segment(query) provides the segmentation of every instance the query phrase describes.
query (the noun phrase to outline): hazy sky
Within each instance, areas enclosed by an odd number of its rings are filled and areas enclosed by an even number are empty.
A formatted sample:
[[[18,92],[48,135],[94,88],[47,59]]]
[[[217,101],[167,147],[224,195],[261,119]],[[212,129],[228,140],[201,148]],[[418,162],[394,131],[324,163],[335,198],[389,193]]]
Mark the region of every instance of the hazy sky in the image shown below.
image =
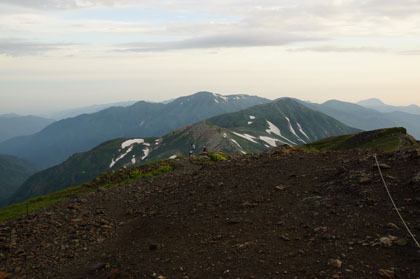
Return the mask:
[[[205,90],[225,94],[241,93],[266,97],[271,99],[287,96],[319,102],[334,98],[347,101],[355,101],[375,97],[396,105],[420,104],[420,0],[207,0],[21,0],[0,0],[0,113],[37,113],[74,107],[128,100],[145,100],[160,101]]]

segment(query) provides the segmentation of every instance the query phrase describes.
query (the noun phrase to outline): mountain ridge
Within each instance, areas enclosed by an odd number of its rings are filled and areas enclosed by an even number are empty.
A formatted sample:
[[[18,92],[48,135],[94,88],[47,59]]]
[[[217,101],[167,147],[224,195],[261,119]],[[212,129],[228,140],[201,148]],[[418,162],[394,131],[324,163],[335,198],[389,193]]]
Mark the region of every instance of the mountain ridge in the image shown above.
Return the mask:
[[[398,111],[407,113],[420,115],[420,107],[416,105],[412,104],[407,106],[395,106],[386,104],[379,99],[375,98],[372,98],[364,100],[355,103],[364,107],[374,109],[380,112],[391,112]]]
[[[235,95],[223,96],[208,92],[199,92],[192,95],[179,98],[167,104],[157,103],[138,102],[128,107],[115,107],[91,114],[85,114],[55,122],[36,134],[31,136],[13,138],[0,144],[0,153],[17,156],[36,163],[44,169],[62,162],[73,153],[86,151],[107,140],[123,137],[157,137],[169,132],[186,124],[202,120],[215,115],[244,108],[261,103],[269,102],[269,100],[255,96],[241,95]]]
[[[94,178],[102,172],[124,167],[129,167],[141,163],[145,163],[172,157],[178,154],[188,155],[193,143],[196,147],[196,152],[201,152],[205,146],[208,151],[221,151],[229,153],[247,153],[262,152],[270,148],[283,144],[296,145],[326,137],[359,131],[343,124],[328,116],[316,111],[311,110],[300,104],[290,99],[285,99],[275,102],[258,105],[238,112],[228,113],[179,128],[159,138],[150,138],[116,139],[103,143],[88,152],[75,154],[63,163],[40,172],[29,178],[11,198],[11,202],[19,202],[37,195],[41,195],[80,184]]]
[[[311,103],[300,101],[302,104],[310,108],[324,113],[332,117],[349,126],[363,130],[373,130],[385,128],[400,127],[405,127],[410,135],[414,136],[416,139],[420,139],[420,115],[411,114],[403,112],[394,112],[384,113],[355,104],[336,100],[330,100],[321,104]]]
[[[37,116],[29,115],[23,116],[15,114],[7,114],[5,115],[0,115],[0,143],[12,138],[20,136],[24,136],[29,135],[36,133],[40,131],[55,121],[55,120]]]

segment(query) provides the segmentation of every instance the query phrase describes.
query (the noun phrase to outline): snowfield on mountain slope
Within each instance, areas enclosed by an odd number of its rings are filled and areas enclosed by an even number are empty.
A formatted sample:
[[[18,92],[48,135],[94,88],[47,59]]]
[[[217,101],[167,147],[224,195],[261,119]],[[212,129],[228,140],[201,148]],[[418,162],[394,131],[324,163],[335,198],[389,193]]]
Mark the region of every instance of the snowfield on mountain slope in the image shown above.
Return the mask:
[[[238,142],[236,140],[232,139],[230,140],[238,146],[238,147],[242,149],[242,148]]]
[[[257,144],[259,143],[254,140],[257,138],[248,134],[242,134],[235,132],[232,133],[234,134],[245,139],[254,143],[258,143]]]
[[[293,145],[298,145],[295,142],[287,138],[282,135],[279,128],[271,122],[267,120],[266,121],[269,126],[268,130],[267,128],[266,131],[269,135],[270,134],[272,133],[278,136],[287,141]]]
[[[135,144],[142,144],[146,146],[150,146],[151,145],[143,140],[145,139],[132,139],[124,141],[121,145],[121,149],[118,150],[120,151],[125,149],[128,148],[126,151],[116,158],[117,159],[112,158],[110,163],[109,168],[112,168],[116,163],[122,159],[132,151]],[[140,159],[143,160],[150,154],[150,149],[146,147],[144,150],[143,148],[144,156]],[[131,160],[132,164],[135,164],[136,160],[134,154]]]
[[[304,143],[307,143],[302,139],[301,138],[298,134],[297,136],[297,134],[293,127],[292,126],[290,119],[286,116],[285,117],[285,118],[288,122],[289,129],[292,133],[293,134],[297,137],[298,140]]]
[[[148,144],[144,142],[144,139],[130,139],[125,141],[121,144],[121,148],[124,149],[135,144],[139,144],[142,143],[146,145]]]
[[[296,122],[297,125],[300,132],[309,140],[310,140],[310,139],[306,133],[304,131],[302,127],[299,122]]]
[[[149,153],[150,153],[150,149],[146,147],[144,150],[143,148],[144,156],[142,156],[141,160],[143,160],[148,157]]]
[[[277,146],[276,142],[278,141],[277,139],[269,137],[263,136],[259,136],[259,140],[260,139],[264,141],[270,145],[270,146],[275,147]]]

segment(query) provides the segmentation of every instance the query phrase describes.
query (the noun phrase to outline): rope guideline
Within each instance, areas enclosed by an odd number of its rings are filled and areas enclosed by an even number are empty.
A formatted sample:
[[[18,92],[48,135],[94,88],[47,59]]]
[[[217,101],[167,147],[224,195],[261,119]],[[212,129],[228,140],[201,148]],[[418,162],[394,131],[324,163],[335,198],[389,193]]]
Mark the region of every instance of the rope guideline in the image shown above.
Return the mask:
[[[416,239],[414,235],[409,228],[399,211],[392,197],[388,187],[385,181],[379,164],[377,158],[375,154],[374,156],[375,160],[383,183],[390,199],[397,213],[405,227],[415,243],[418,248],[420,248],[420,244],[419,243]]]

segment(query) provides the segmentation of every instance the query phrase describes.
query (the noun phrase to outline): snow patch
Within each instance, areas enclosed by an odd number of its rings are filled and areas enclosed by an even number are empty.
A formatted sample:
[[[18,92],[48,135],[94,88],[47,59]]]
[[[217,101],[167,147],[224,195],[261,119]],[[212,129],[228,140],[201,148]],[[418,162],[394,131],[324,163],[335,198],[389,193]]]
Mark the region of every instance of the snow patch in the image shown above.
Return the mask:
[[[236,135],[243,138],[248,140],[254,143],[259,143],[255,141],[256,137],[246,134],[242,134],[234,132],[232,132]]]
[[[269,129],[266,130],[267,133],[270,134],[272,133],[280,137],[285,140],[294,145],[296,145],[296,143],[281,135],[279,128],[269,121],[266,121],[269,126]]]
[[[243,154],[247,154],[245,151],[241,150],[240,152]]]
[[[288,122],[289,130],[296,136],[298,140],[304,143],[307,143],[302,139],[301,138],[299,135],[298,136],[291,124],[291,121],[290,120],[286,115],[285,118]]]
[[[223,138],[227,138],[227,134],[225,132],[223,135]]]
[[[248,121],[248,125],[250,125],[254,123],[252,121]]]
[[[125,141],[121,144],[121,148],[124,149],[135,144],[137,144],[144,143],[144,139],[130,139]]]
[[[109,167],[112,168],[115,164],[116,163],[120,160],[124,158],[127,154],[131,152],[133,148],[133,145],[131,145],[127,150],[126,152],[122,154],[114,161],[114,160],[113,158]]]
[[[268,130],[267,128],[266,131],[269,135],[270,134],[272,133],[281,137],[282,137],[282,136],[278,127],[273,124],[272,122],[268,121],[266,121],[269,126]]]
[[[289,145],[289,144],[285,142],[278,139],[273,138],[264,136],[260,136],[259,138],[269,144],[270,146],[275,147],[277,146],[276,142],[280,142],[278,143]],[[266,145],[264,145],[267,147],[270,147]]]
[[[248,117],[252,120],[256,119],[255,118],[255,116],[251,115]]]
[[[270,146],[266,144],[264,146],[267,148],[271,147]]]
[[[217,99],[219,98],[225,101],[226,101],[229,99],[225,96],[223,96],[219,94],[213,93],[212,94],[215,98],[216,103],[220,103],[219,102]]]
[[[226,101],[229,99],[225,96],[219,95],[219,97],[225,101]]]
[[[259,138],[270,145],[270,146],[275,147],[278,145],[276,143],[277,139],[269,137],[264,136],[260,136]]]
[[[238,147],[242,149],[242,148],[236,140],[232,139],[230,140],[234,143],[238,146]]]
[[[150,154],[150,149],[146,147],[144,150],[143,148],[144,156],[140,159],[143,160]]]
[[[118,157],[116,159],[112,158],[109,168],[112,168],[118,161],[122,159],[129,153],[133,150],[134,143],[135,144],[141,144],[141,143],[146,146],[150,146],[150,144],[145,142],[144,143],[144,139],[132,139],[124,141],[121,145],[121,149],[118,150],[118,152],[120,152],[128,147],[128,149],[122,154]],[[142,150],[144,151],[146,155],[144,158],[147,157],[150,151],[147,147],[146,149]],[[134,157],[130,160],[133,164],[136,162],[135,155],[132,156]],[[147,148],[147,152],[145,151]]]
[[[304,131],[301,126],[298,122],[296,122],[299,130],[308,140],[310,139],[306,133]]]
[[[173,155],[168,158],[170,159],[176,159],[177,157],[177,155]]]

